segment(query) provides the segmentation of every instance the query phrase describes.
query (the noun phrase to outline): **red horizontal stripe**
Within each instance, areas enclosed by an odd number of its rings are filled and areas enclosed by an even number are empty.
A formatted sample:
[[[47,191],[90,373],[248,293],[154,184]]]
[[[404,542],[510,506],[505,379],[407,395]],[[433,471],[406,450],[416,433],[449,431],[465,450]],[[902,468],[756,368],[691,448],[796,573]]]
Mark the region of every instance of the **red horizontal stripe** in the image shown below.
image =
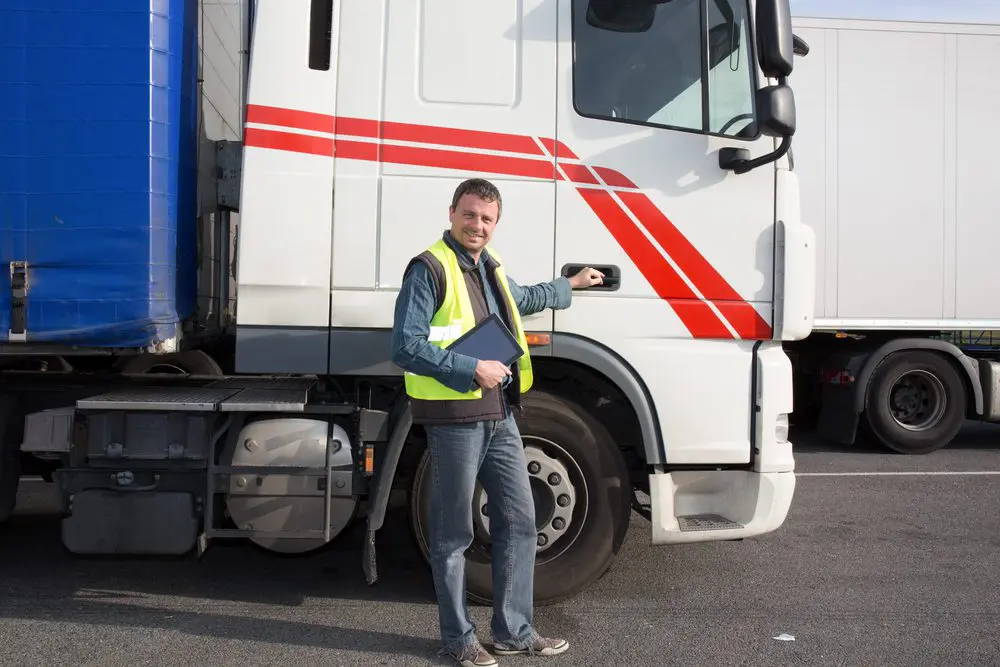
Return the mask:
[[[247,122],[301,129],[306,130],[333,133],[335,120],[333,116],[305,111],[258,105],[247,105]]]
[[[542,156],[544,154],[532,138],[527,136],[463,129],[418,125],[387,121],[382,123],[382,139],[392,141],[401,141],[440,144],[444,146],[501,151]]]
[[[450,169],[462,171],[473,171],[524,177],[546,179],[554,179],[554,165],[548,161],[514,157],[488,155],[454,151],[390,145],[382,145],[382,162]]]
[[[335,122],[336,134],[339,136],[364,137],[364,138],[377,139],[379,135],[379,122],[375,120],[367,119],[343,117],[336,117]]]
[[[736,291],[711,264],[659,209],[652,202],[645,194],[638,193],[620,192],[619,196],[626,205],[656,240],[670,255],[679,267],[688,277],[701,293],[704,298],[713,301],[734,302],[749,306]],[[751,312],[743,310],[737,322],[729,321],[741,338],[755,339],[757,332],[771,329],[766,321],[750,307]]]
[[[256,128],[246,128],[244,135],[244,144],[249,147],[254,147],[325,156],[332,156],[334,152],[334,142],[332,138],[320,137]]]
[[[481,172],[533,178],[550,179],[554,178],[554,165],[548,161],[514,157],[487,155],[466,152],[380,144],[338,139],[334,153],[334,139],[256,128],[246,128],[244,141],[247,146],[326,156],[336,156],[340,158],[428,167]]]
[[[650,242],[607,191],[593,189],[577,188],[580,194],[653,288],[659,297],[668,301],[691,334],[697,338],[732,338],[731,332],[706,303],[698,299],[690,288]]]
[[[501,151],[542,156],[543,152],[531,137],[521,135],[387,121],[382,122],[370,119],[346,117],[338,117],[312,112],[259,105],[248,105],[247,122],[279,126],[298,129],[335,133],[340,136],[351,136],[385,140],[438,144],[444,146]]]
[[[336,157],[344,159],[348,159],[377,162],[379,158],[379,145],[375,143],[351,141],[345,140],[337,140],[336,145]]]

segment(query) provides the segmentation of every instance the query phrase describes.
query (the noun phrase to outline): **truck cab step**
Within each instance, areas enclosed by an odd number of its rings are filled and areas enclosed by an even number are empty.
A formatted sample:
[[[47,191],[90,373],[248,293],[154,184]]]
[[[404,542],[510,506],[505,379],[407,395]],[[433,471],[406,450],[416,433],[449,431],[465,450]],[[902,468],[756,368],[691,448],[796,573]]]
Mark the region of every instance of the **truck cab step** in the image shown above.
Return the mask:
[[[680,516],[677,519],[681,532],[726,530],[733,529],[743,529],[744,525],[717,514],[700,514],[696,515]]]

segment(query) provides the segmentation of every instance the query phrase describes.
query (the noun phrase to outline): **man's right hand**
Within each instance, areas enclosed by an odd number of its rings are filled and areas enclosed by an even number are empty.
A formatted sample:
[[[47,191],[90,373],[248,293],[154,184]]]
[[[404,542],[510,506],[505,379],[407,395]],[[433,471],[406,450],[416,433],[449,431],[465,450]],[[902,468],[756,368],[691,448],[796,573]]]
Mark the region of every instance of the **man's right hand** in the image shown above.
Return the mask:
[[[500,362],[494,360],[488,361],[478,360],[475,372],[475,379],[478,385],[485,389],[491,389],[501,383],[505,377],[511,375],[510,369]]]

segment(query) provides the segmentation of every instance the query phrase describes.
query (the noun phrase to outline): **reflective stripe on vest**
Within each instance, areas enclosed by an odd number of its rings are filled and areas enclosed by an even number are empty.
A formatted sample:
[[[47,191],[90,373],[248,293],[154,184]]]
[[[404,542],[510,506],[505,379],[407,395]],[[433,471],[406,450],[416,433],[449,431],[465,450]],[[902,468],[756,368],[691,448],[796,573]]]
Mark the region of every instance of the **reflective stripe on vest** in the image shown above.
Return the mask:
[[[475,326],[475,318],[467,285],[456,254],[442,238],[429,248],[429,252],[439,261],[444,270],[445,282],[445,294],[440,308],[436,311],[431,320],[428,341],[440,348],[445,348]],[[482,397],[482,390],[477,387],[472,391],[463,393],[453,390],[428,376],[422,376],[407,372],[404,376],[406,392],[410,397],[425,400],[474,400]],[[499,265],[496,270],[496,278],[501,287],[512,314],[515,334],[524,353],[518,363],[521,393],[527,392],[532,385],[533,377],[528,347],[520,315],[511,293],[499,256],[490,251],[493,258]]]

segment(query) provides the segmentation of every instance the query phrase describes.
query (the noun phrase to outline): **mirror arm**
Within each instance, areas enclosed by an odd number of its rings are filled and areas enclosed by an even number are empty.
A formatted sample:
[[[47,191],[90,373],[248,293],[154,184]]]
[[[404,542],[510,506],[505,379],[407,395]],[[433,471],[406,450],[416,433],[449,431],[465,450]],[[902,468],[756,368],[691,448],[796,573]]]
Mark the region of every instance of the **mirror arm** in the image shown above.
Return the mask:
[[[784,136],[779,146],[775,151],[752,160],[745,159],[741,156],[747,153],[746,149],[728,148],[722,149],[719,154],[719,164],[722,169],[730,170],[737,174],[743,174],[759,167],[773,162],[779,159],[787,153],[791,146],[792,136]]]

